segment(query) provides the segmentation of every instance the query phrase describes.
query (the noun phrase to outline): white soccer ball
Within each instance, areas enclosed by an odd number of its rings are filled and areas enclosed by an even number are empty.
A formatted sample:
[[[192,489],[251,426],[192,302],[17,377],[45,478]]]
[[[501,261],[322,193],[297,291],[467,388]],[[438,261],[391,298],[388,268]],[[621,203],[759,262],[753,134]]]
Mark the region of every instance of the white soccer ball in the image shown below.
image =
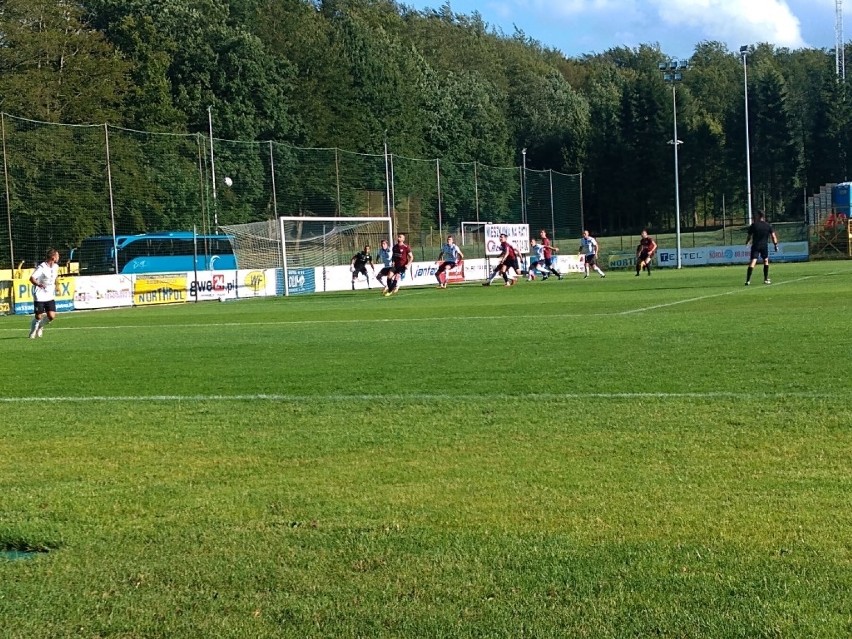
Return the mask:
[[[225,185],[229,187],[233,186],[233,182],[232,178],[228,177],[225,177],[224,180]]]

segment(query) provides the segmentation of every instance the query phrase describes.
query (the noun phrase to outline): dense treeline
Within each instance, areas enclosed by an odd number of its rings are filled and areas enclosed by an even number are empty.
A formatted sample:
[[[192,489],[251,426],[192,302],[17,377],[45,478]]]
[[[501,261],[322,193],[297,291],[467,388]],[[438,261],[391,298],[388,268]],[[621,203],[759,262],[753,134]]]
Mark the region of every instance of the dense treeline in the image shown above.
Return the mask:
[[[657,66],[669,58],[658,46],[622,47],[572,60],[524,35],[497,32],[479,17],[454,14],[448,5],[423,13],[389,0],[6,0],[0,6],[0,111],[37,120],[75,124],[102,123],[143,131],[206,133],[208,106],[215,113],[217,137],[236,140],[273,140],[298,146],[331,147],[380,154],[386,141],[395,154],[499,166],[519,165],[525,147],[527,167],[583,174],[585,220],[596,231],[633,229],[648,224],[660,229],[673,226],[672,93]],[[751,48],[748,58],[749,121],[754,204],[779,218],[802,219],[804,197],[823,183],[845,180],[852,121],[847,85],[836,80],[833,54],[820,50],[786,50],[763,44]],[[744,216],[746,191],[743,67],[740,55],[713,41],[697,44],[677,93],[682,222],[687,226],[713,224],[726,211],[728,218]]]

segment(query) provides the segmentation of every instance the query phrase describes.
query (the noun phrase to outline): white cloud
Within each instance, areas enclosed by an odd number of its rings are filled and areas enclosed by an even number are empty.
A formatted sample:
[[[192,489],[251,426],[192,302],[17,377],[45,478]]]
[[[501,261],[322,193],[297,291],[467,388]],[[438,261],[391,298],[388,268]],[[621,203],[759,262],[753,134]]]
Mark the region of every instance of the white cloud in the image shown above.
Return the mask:
[[[569,55],[604,50],[614,46],[636,47],[641,43],[658,43],[667,54],[686,56],[702,40],[722,41],[732,50],[738,50],[740,45],[767,42],[776,46],[794,49],[804,47],[833,48],[835,0],[451,0],[454,10],[463,12],[480,11],[487,21],[510,33],[515,25],[529,35],[548,45],[560,48]],[[852,19],[846,19],[846,32],[852,31]],[[431,0],[431,4],[438,5],[441,0]]]
[[[689,27],[705,34],[707,39],[727,41],[740,41],[744,43],[769,42],[778,46],[796,48],[808,46],[802,34],[800,21],[793,13],[786,0],[651,0],[661,19],[673,27]]]

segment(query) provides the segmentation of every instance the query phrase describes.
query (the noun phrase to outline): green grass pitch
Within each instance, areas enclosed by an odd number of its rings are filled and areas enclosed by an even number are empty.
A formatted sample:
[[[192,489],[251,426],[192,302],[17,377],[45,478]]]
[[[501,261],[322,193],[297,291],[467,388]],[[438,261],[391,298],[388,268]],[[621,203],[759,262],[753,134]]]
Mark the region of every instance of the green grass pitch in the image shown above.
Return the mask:
[[[64,314],[37,340],[27,340],[28,317],[0,317],[4,372],[0,379],[0,638],[90,637],[273,638],[284,637],[849,637],[852,625],[852,262],[773,264],[769,287],[757,268],[751,288],[743,287],[745,267],[655,271],[652,277],[612,271],[606,279],[524,282],[512,288],[451,285],[449,289],[406,289],[387,299],[376,291]],[[11,560],[12,550],[40,550],[27,560]]]

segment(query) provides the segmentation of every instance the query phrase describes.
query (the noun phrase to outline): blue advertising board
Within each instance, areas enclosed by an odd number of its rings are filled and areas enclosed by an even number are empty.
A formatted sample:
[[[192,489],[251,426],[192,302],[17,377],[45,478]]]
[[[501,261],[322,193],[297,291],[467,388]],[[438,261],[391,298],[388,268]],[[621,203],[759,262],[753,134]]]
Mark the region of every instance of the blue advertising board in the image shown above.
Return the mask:
[[[287,285],[287,292],[291,295],[306,294],[315,292],[316,288],[315,281],[315,268],[297,268],[295,269],[288,269],[287,274],[288,278]],[[284,276],[284,269],[277,269],[277,294],[281,295],[285,295]]]
[[[850,207],[852,207],[852,183],[848,182],[844,182],[835,185],[832,189],[832,208],[837,212],[841,212],[849,216],[850,211]]]

